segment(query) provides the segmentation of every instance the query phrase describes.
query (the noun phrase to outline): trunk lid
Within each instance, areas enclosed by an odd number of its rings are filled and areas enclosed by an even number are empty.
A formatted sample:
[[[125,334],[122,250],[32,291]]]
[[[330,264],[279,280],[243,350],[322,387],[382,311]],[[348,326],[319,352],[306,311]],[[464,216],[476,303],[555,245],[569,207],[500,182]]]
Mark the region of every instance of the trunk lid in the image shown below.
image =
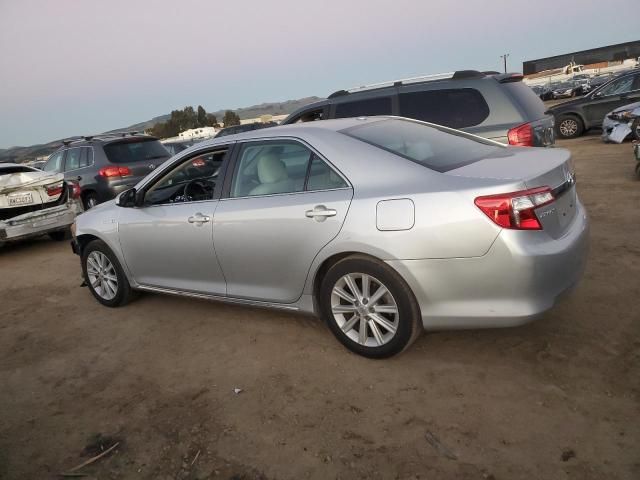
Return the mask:
[[[447,172],[446,174],[471,178],[493,179],[497,180],[495,194],[506,193],[504,189],[498,186],[507,182],[515,182],[521,185],[523,189],[530,189],[540,187],[548,187],[552,189],[555,200],[551,203],[536,209],[536,214],[545,231],[554,238],[560,238],[567,230],[569,225],[575,216],[577,199],[575,184],[575,175],[569,150],[557,148],[551,149],[541,149],[522,147],[510,147],[505,154],[491,158],[487,158]]]

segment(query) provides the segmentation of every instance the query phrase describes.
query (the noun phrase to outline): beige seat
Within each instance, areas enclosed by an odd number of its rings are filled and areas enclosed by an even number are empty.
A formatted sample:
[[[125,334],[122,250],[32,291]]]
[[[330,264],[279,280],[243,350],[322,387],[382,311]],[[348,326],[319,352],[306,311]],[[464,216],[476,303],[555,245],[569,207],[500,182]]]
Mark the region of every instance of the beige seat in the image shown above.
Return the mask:
[[[249,195],[263,195],[279,193],[283,193],[295,191],[294,183],[289,177],[284,163],[274,153],[266,153],[257,161],[257,171],[259,180],[261,184],[257,186],[250,191]]]

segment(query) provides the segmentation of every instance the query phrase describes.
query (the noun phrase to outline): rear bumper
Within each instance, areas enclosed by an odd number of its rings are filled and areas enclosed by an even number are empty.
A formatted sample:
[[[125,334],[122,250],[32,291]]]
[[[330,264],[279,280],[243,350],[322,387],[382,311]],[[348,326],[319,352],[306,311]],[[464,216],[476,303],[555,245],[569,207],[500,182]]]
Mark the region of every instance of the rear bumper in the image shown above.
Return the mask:
[[[26,214],[4,221],[0,221],[0,242],[5,241],[12,241],[40,235],[59,230],[69,227],[73,222],[76,216],[81,210],[74,202],[72,205],[66,204]]]
[[[588,250],[589,223],[584,208],[580,206],[568,232],[562,238],[552,239],[544,232],[527,232],[503,230],[487,254],[481,257],[431,260],[396,260],[386,262],[398,271],[409,284],[421,308],[423,324],[426,330],[462,328],[489,328],[515,326],[523,324],[538,317],[553,306],[561,296],[577,284],[585,268]]]

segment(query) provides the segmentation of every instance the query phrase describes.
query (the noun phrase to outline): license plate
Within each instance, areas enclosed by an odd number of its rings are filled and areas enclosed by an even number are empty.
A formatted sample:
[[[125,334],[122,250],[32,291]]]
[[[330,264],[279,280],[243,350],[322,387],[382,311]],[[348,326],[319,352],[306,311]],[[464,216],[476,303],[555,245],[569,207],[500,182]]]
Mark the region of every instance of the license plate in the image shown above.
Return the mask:
[[[24,193],[26,194],[17,195],[9,197],[9,206],[27,205],[33,203],[33,198],[32,193]]]

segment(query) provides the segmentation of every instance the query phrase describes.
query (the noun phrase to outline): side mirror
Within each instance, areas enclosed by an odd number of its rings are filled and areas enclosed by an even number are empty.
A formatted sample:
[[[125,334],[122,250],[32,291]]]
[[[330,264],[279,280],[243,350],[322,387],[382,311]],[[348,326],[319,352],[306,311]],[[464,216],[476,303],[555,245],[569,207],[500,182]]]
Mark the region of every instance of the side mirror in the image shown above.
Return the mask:
[[[136,206],[136,192],[137,194],[135,187],[130,189],[123,192],[117,197],[116,201],[116,205],[125,208],[131,208]]]

